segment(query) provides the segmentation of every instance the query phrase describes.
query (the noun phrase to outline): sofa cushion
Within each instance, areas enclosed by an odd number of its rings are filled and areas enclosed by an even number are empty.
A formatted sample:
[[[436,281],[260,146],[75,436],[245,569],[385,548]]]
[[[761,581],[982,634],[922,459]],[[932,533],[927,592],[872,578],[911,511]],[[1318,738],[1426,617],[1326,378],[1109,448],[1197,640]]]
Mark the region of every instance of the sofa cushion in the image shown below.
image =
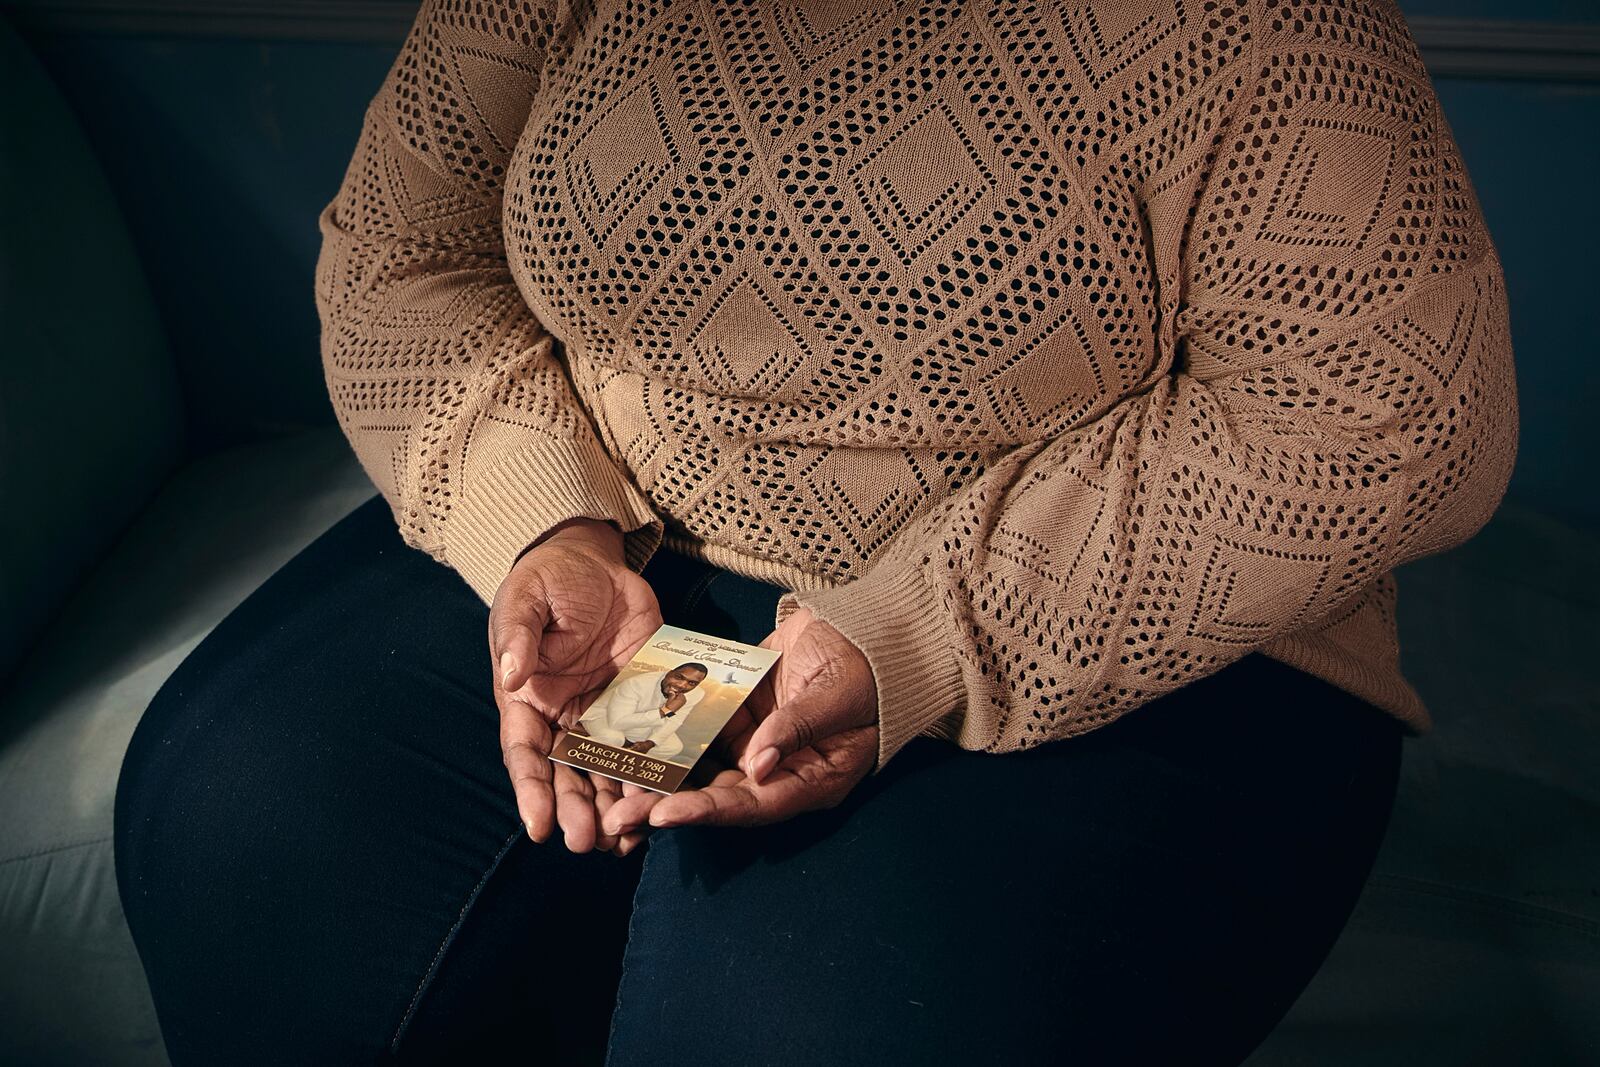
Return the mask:
[[[182,467],[87,578],[0,697],[0,874],[0,942],[13,965],[0,968],[0,1062],[39,1064],[165,1064],[165,1058],[143,974],[124,921],[115,883],[111,838],[116,779],[132,730],[162,682],[214,625],[297,551],[375,492],[337,428],[228,449]]]
[[[184,426],[174,365],[116,200],[71,111],[14,30],[0,21],[0,210],[0,395],[0,495],[12,521],[0,521],[0,685],[15,668],[25,649],[87,567],[113,542],[177,464]]]

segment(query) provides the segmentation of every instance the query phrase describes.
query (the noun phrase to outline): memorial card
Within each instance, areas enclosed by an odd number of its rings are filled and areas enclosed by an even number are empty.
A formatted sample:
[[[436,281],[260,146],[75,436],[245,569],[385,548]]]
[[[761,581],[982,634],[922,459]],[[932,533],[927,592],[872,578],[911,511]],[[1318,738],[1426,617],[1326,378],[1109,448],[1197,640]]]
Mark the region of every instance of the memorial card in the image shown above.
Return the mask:
[[[777,651],[663,624],[569,729],[556,736],[550,758],[557,762],[667,794],[675,793],[722,729],[781,654]]]

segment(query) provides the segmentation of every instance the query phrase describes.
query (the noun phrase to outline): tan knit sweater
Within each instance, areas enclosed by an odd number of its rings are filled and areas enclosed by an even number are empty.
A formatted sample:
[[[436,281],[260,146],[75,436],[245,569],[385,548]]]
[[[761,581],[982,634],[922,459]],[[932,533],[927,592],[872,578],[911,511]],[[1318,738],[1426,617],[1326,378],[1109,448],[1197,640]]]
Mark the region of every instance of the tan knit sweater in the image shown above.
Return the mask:
[[[662,544],[786,588],[777,617],[805,604],[863,649],[879,686],[882,764],[919,732],[996,752],[1080,734],[1257,649],[1362,696],[1421,732],[1429,714],[1397,666],[1395,565],[1463,542],[1489,518],[1514,460],[1517,411],[1502,266],[1417,48],[1392,0],[1155,0],[919,3],[888,0],[427,0],[369,111],[342,187],[318,219],[324,240],[316,281],[327,383],[342,426],[410,544],[455,568],[487,604],[522,548],[564,518],[615,519],[635,570]]]

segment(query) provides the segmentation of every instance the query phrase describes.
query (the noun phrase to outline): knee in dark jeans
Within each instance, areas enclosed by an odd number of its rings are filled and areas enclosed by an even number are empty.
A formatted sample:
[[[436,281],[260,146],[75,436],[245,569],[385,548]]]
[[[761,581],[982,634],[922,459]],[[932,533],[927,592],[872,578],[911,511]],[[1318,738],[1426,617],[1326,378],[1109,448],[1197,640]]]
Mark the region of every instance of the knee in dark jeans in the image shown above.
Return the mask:
[[[341,1014],[350,1001],[316,1002],[317,985],[332,978],[351,980],[353,973],[328,974],[328,960],[309,960],[305,952],[324,921],[317,881],[328,876],[328,859],[348,848],[344,805],[328,801],[342,789],[356,789],[341,765],[349,753],[335,753],[305,715],[305,706],[262,684],[243,684],[239,665],[200,658],[181,667],[152,701],[132,739],[119,777],[115,814],[115,858],[119,889],[130,928],[143,961],[171,1057],[176,1065],[200,1051],[254,1048],[264,1061],[290,1052],[282,1043],[286,1031],[297,1031],[296,1052],[339,1057],[338,1062],[361,1062],[383,1049],[391,1022],[387,1017],[366,1024]]]

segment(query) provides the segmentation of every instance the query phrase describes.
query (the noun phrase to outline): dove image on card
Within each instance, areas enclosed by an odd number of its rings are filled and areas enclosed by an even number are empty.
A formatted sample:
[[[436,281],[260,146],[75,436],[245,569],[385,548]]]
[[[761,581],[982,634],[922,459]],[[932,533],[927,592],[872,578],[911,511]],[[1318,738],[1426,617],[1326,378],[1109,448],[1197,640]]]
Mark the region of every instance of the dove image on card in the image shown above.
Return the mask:
[[[667,794],[675,793],[721,731],[780,655],[778,651],[663,624],[566,731],[557,736],[549,758],[557,762]]]

